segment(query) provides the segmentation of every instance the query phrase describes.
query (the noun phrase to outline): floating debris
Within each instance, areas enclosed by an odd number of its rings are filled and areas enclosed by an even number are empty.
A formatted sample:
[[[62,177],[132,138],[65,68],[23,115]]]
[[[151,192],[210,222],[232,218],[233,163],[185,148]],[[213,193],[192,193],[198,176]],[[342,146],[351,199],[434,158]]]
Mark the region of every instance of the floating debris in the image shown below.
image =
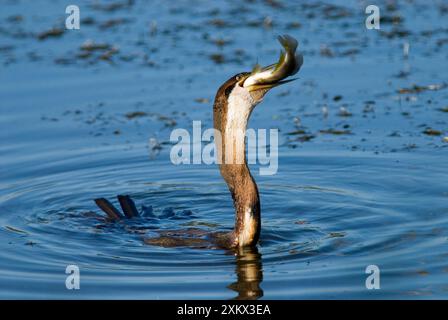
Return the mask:
[[[403,56],[407,59],[409,55],[409,52],[410,46],[409,42],[405,42],[403,45]]]
[[[51,37],[59,37],[63,35],[64,31],[64,29],[56,27],[55,27],[51,29],[40,33],[36,36],[40,40],[44,40]]]
[[[366,103],[363,109],[363,113],[373,113],[375,112],[374,101],[373,104],[368,102],[367,102]]]
[[[388,32],[384,31],[382,31],[379,33],[389,39],[400,38],[402,38],[407,37],[411,35],[411,32],[409,31],[408,30],[395,28],[395,29],[392,30]]]
[[[392,133],[387,136],[389,137],[401,137],[401,134],[397,131],[393,131]]]
[[[352,16],[352,12],[349,9],[342,6],[335,5],[329,4],[325,4],[323,10],[322,10],[325,17],[325,18],[334,20]]]
[[[230,26],[229,23],[221,19],[213,19],[209,21],[208,20],[207,24],[220,28],[228,27]]]
[[[398,90],[399,95],[400,94],[419,93],[425,91],[435,91],[443,89],[447,87],[447,84],[443,83],[444,84],[433,84],[424,86],[416,85],[411,86],[413,87],[407,88],[403,88]]]
[[[398,25],[403,23],[404,19],[404,18],[398,15],[381,15],[380,19],[380,23],[383,24],[389,24]]]
[[[344,51],[340,53],[340,56],[350,56],[355,55],[360,53],[360,50],[356,48],[351,48],[353,49],[349,49]]]
[[[315,138],[315,135],[310,134],[308,135],[304,135],[297,138],[296,141],[305,142],[309,141]]]
[[[328,108],[327,106],[323,106],[321,110],[324,118],[327,118],[329,114]]]
[[[273,21],[271,17],[268,16],[264,18],[263,22],[263,26],[267,29],[269,29],[273,27]]]
[[[110,60],[112,57],[114,55],[120,51],[116,48],[111,48],[111,49],[105,52],[98,57],[98,59],[103,60]]]
[[[10,226],[5,225],[7,226],[4,226],[4,227],[6,230],[21,234],[28,234],[27,232]]]
[[[211,39],[210,41],[217,46],[221,48],[232,43],[234,41],[230,39],[218,38],[216,39]]]
[[[298,129],[300,130],[296,130],[291,132],[285,133],[288,135],[298,135],[305,134],[306,132],[306,131],[302,129]]]
[[[320,50],[320,52],[321,56],[328,57],[334,57],[335,54],[333,52],[327,45],[321,45]]]
[[[198,98],[194,100],[195,102],[203,104],[208,104],[210,103],[210,99],[206,98]]]
[[[298,127],[302,126],[301,125],[301,121],[300,117],[294,117],[293,121],[295,126]]]
[[[211,60],[215,62],[217,64],[221,64],[225,62],[225,58],[222,54],[218,53],[214,53],[216,54],[212,54],[209,56]]]
[[[96,43],[92,40],[87,40],[81,45],[80,49],[86,51],[88,51],[107,50],[112,48],[112,46],[106,43]]]
[[[76,55],[77,58],[82,59],[86,59],[92,56],[92,52],[86,51],[84,52],[82,52]]]
[[[320,130],[319,132],[323,134],[343,135],[349,135],[353,133],[349,130],[345,130],[331,129],[327,129],[325,130]]]
[[[130,112],[125,114],[125,117],[130,120],[133,119],[141,117],[149,116],[148,115],[146,112],[140,111],[133,111],[135,112]]]
[[[422,132],[425,134],[431,136],[441,136],[442,134],[442,132],[438,130],[435,130],[431,128],[427,128]]]
[[[165,122],[165,126],[168,127],[173,127],[177,125],[177,123],[174,119],[163,115],[159,115],[158,118],[160,120]]]
[[[337,95],[333,97],[333,101],[337,102],[338,101],[342,100],[343,96],[342,98],[342,95]]]
[[[118,18],[114,19],[110,19],[100,24],[99,27],[101,29],[107,29],[111,28],[124,24],[129,23],[130,21],[129,19],[121,18]]]
[[[134,3],[134,0],[127,0],[123,1],[110,3],[105,4],[97,2],[91,5],[92,8],[96,10],[108,12],[113,12],[122,9],[131,7]]]
[[[292,23],[288,23],[286,27],[288,29],[298,29],[302,27],[301,23],[297,22],[290,22]]]
[[[335,238],[344,237],[346,236],[346,233],[344,232],[330,232],[328,236],[331,238]]]
[[[158,151],[162,150],[162,146],[158,141],[156,138],[150,138],[148,142],[149,146],[149,147],[151,150],[152,151]]]
[[[265,3],[270,6],[274,8],[282,8],[284,7],[282,3],[280,1],[276,0],[265,0]]]
[[[76,56],[77,58],[82,59],[90,59],[90,62],[93,63],[102,60],[111,62],[112,57],[119,52],[118,48],[107,43],[97,43],[92,40],[86,40],[80,47],[80,52]]]
[[[443,38],[445,39],[438,39],[436,43],[438,47],[441,47],[447,44],[448,44],[448,38]]]
[[[342,107],[341,106],[338,114],[338,116],[343,117],[351,117],[352,115],[353,114],[346,109],[348,108]]]
[[[81,20],[81,25],[94,25],[96,22],[94,18],[92,17],[87,17],[82,19]]]

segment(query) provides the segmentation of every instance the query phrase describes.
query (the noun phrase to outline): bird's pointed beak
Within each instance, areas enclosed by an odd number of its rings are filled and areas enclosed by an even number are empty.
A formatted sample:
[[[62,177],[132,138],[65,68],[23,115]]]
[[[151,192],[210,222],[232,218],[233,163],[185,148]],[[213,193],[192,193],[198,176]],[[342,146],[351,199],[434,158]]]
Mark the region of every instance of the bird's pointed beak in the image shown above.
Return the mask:
[[[297,78],[292,78],[294,79],[283,80],[277,81],[277,82],[261,84],[261,83],[250,85],[246,88],[251,92],[251,91],[264,90],[269,90],[275,87],[297,80]]]

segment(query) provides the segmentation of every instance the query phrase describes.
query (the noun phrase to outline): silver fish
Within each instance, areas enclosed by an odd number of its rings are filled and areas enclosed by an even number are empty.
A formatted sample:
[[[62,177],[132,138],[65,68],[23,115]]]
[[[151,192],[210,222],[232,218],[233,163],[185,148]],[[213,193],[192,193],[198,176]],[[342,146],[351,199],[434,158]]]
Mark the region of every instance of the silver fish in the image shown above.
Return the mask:
[[[287,35],[277,37],[284,49],[281,51],[279,59],[277,63],[262,68],[262,66],[256,65],[250,75],[245,80],[243,85],[244,87],[259,88],[265,86],[274,86],[281,83],[285,83],[282,80],[297,73],[302,65],[303,63],[303,56],[300,52],[296,53],[298,45],[298,41],[291,36]]]

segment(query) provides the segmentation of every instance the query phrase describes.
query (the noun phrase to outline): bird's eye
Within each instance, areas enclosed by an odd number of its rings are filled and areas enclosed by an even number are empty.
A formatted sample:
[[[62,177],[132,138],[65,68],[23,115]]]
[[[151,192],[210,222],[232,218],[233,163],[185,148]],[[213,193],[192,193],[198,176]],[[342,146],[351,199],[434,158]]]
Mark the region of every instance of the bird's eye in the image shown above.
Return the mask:
[[[239,86],[242,87],[243,85],[244,84],[240,81],[244,79],[244,74],[240,74],[236,76],[236,80]]]

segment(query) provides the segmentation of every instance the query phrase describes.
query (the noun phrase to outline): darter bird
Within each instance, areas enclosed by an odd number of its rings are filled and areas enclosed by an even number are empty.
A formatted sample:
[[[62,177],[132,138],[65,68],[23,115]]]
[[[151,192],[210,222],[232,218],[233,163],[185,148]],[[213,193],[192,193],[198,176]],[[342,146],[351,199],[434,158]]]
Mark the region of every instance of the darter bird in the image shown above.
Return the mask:
[[[221,139],[215,139],[218,160],[220,172],[228,187],[233,200],[235,211],[235,223],[233,231],[227,233],[221,232],[208,233],[202,230],[196,229],[165,231],[160,231],[160,237],[143,239],[148,244],[170,247],[179,246],[206,247],[210,245],[225,248],[237,248],[256,245],[260,237],[261,219],[260,199],[257,185],[249,170],[246,159],[245,133],[248,121],[253,110],[262,100],[266,93],[271,89],[295,79],[284,80],[298,72],[303,63],[303,55],[296,51],[298,44],[297,40],[288,35],[277,37],[284,49],[281,53],[278,62],[263,68],[258,65],[250,72],[239,73],[229,79],[218,89],[213,106],[214,128],[221,133]],[[110,220],[117,220],[139,216],[136,206],[129,196],[119,195],[118,200],[124,214],[104,198],[95,199],[96,205],[105,212]],[[233,161],[236,159],[242,159],[242,161]]]

